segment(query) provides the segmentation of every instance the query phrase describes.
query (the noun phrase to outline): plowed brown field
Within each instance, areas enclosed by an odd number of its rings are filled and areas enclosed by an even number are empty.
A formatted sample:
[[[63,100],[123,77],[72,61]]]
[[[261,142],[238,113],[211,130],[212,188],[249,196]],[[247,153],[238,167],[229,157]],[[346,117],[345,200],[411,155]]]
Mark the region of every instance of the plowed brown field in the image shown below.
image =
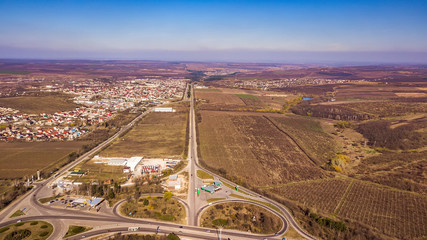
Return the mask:
[[[207,166],[217,170],[222,169],[231,174],[235,175],[243,181],[251,185],[262,185],[281,184],[294,181],[298,181],[310,179],[317,179],[325,177],[329,175],[323,171],[300,150],[297,145],[267,119],[262,114],[250,113],[236,113],[212,111],[203,111],[201,117],[202,120],[199,126],[200,132],[200,147],[202,159]]]

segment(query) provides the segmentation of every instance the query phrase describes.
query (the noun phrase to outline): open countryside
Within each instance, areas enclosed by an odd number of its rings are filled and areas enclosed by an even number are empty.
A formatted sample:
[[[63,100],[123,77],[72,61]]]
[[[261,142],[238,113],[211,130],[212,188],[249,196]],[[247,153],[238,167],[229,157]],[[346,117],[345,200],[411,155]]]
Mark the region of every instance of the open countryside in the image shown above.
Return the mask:
[[[177,111],[173,113],[162,113],[154,112],[149,114],[139,122],[136,125],[130,132],[120,139],[118,139],[109,147],[100,154],[105,156],[116,157],[130,157],[136,155],[142,155],[150,157],[161,157],[165,158],[174,157],[182,157],[186,146],[185,142],[188,111],[186,105],[178,104],[172,107]]]
[[[195,92],[200,100],[198,122],[200,141],[200,157],[204,166],[216,172],[252,189],[257,189],[279,201],[285,202],[290,201],[304,209],[324,214],[324,216],[337,216],[351,222],[366,222],[384,234],[401,238],[409,237],[414,238],[425,235],[427,230],[424,225],[425,218],[424,207],[427,201],[425,196],[409,192],[403,192],[398,189],[384,187],[374,183],[380,183],[410,191],[418,191],[423,189],[421,179],[426,179],[418,174],[405,176],[397,172],[393,177],[407,181],[413,187],[409,189],[402,185],[398,185],[389,177],[388,183],[384,178],[377,177],[373,174],[382,169],[382,177],[391,172],[392,166],[383,165],[378,167],[369,159],[383,159],[366,145],[367,141],[351,133],[351,129],[339,129],[340,121],[331,122],[327,120],[296,116],[267,113],[258,113],[256,108],[252,108],[250,113],[237,108],[232,111],[212,111],[210,105],[220,110],[227,104],[213,101],[215,93],[219,96],[223,94],[216,91],[208,92],[203,90]],[[342,168],[349,176],[354,177],[352,165],[358,165],[358,169],[370,169],[370,175],[356,175],[367,182],[342,177]],[[407,167],[412,167],[413,173],[418,172],[417,165],[427,160],[418,153],[405,153],[404,156],[414,156],[407,159],[414,162]],[[353,162],[334,164],[343,151],[351,157]],[[306,225],[306,218],[310,219],[312,215],[301,212],[301,224]],[[390,152],[383,156],[397,156]],[[408,146],[408,148],[416,148],[419,146]],[[420,124],[425,123],[418,117]],[[340,171],[329,171],[334,168]],[[367,196],[378,196],[373,199]],[[392,112],[400,112],[394,108]],[[405,124],[405,120],[399,122]],[[367,206],[363,208],[355,206]]]
[[[269,0],[237,1],[81,1],[16,1],[0,1],[0,171],[0,240],[78,240],[401,240],[427,240],[427,30],[427,4],[426,0],[292,1]]]
[[[37,170],[48,173],[50,171],[54,170],[55,167],[61,167],[61,163],[65,164],[73,152],[78,152],[83,145],[87,144],[87,142],[81,141],[75,142],[63,142],[45,143],[41,142],[33,143],[0,143],[0,146],[2,150],[2,154],[0,156],[0,175],[2,179],[17,179],[25,177],[37,176]]]

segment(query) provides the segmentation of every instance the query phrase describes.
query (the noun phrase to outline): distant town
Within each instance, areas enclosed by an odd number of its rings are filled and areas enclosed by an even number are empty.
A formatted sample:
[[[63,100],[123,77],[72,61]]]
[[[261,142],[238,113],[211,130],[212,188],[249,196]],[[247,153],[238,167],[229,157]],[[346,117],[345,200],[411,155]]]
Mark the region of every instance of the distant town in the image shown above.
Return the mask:
[[[0,141],[5,141],[22,140],[29,141],[74,140],[83,136],[99,124],[103,124],[110,119],[115,117],[117,112],[132,109],[133,112],[151,105],[158,105],[163,103],[167,103],[167,99],[178,99],[183,97],[183,91],[186,85],[186,81],[179,79],[157,80],[159,79],[138,79],[130,81],[123,81],[113,84],[101,83],[89,80],[81,83],[75,86],[65,87],[46,85],[43,90],[48,92],[57,91],[62,92],[74,96],[73,101],[82,106],[70,111],[50,113],[32,114],[22,113],[15,109],[0,107],[0,125],[3,125],[5,129],[0,131]]]

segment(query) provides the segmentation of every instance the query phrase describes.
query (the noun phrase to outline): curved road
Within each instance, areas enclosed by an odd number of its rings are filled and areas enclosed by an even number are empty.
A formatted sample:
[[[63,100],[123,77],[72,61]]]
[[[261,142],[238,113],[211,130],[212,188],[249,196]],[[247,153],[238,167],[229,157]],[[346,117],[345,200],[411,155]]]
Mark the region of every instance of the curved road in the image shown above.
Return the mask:
[[[191,153],[191,161],[190,161],[193,166],[191,166],[193,177],[195,176],[195,169],[196,167],[210,174],[221,181],[235,186],[236,184],[220,176],[215,173],[203,168],[199,164],[197,152],[197,141],[196,126],[194,104],[194,87],[192,84],[192,90],[190,108],[190,141],[191,151],[188,152]],[[314,240],[316,239],[301,228],[299,226],[287,209],[277,202],[262,196],[261,195],[246,188],[239,186],[239,189],[243,190],[253,195],[254,196],[258,196],[264,200],[264,201],[269,203],[275,206],[280,209],[285,216],[287,220],[298,233],[307,239]],[[194,196],[194,191],[192,191],[192,192]]]
[[[70,163],[61,169],[54,175],[42,182],[35,183],[36,188],[30,191],[1,212],[0,217],[0,227],[15,223],[18,219],[22,221],[37,220],[50,220],[54,223],[58,220],[68,220],[102,222],[113,224],[138,224],[140,232],[156,233],[158,226],[167,231],[176,233],[181,236],[203,239],[218,239],[214,230],[205,228],[196,227],[200,213],[210,205],[202,206],[196,211],[195,181],[196,173],[196,169],[202,169],[218,179],[231,185],[236,184],[212,172],[201,167],[198,163],[194,104],[194,86],[191,84],[190,111],[190,129],[189,158],[190,162],[189,166],[191,175],[189,191],[187,203],[179,198],[179,201],[187,207],[189,226],[182,226],[172,223],[160,222],[144,219],[135,219],[124,217],[117,213],[117,209],[121,202],[115,205],[111,213],[94,213],[63,209],[54,208],[38,203],[37,196],[42,190],[46,190],[48,185],[59,176],[72,168],[90,156],[109,144],[116,138],[129,129],[150,111],[145,112],[136,117],[132,122],[122,128],[110,138],[81,156],[77,160]],[[224,237],[243,239],[253,239],[274,238],[286,232],[288,228],[288,222],[294,227],[294,229],[307,239],[315,239],[300,228],[287,209],[280,204],[270,199],[260,196],[256,193],[243,187],[239,187],[254,196],[258,196],[263,200],[279,208],[282,214],[266,206],[253,201],[245,200],[227,200],[215,202],[215,204],[226,202],[246,202],[260,206],[271,211],[282,219],[283,223],[283,228],[275,235],[256,235],[249,233],[230,230],[223,230],[222,233]],[[41,216],[23,216],[15,218],[14,220],[4,221],[17,206],[24,202],[28,203],[30,207],[36,208]],[[100,226],[101,229],[95,229],[75,236],[68,239],[81,239],[83,235],[87,237],[106,233],[121,232],[127,232],[127,227],[122,226],[113,228],[109,227],[104,229]],[[54,229],[54,232],[49,239],[60,237],[58,232],[62,229]]]
[[[238,199],[234,199],[232,200],[224,200],[216,201],[210,205],[208,205],[204,206],[197,211],[196,215],[198,220],[200,219],[201,215],[202,212],[206,209],[215,205],[224,203],[237,202],[247,203],[259,206],[270,211],[281,219],[283,224],[281,229],[276,233],[273,235],[268,235],[271,237],[285,234],[288,229],[287,221],[285,217],[280,213],[269,207],[259,203],[248,200]]]

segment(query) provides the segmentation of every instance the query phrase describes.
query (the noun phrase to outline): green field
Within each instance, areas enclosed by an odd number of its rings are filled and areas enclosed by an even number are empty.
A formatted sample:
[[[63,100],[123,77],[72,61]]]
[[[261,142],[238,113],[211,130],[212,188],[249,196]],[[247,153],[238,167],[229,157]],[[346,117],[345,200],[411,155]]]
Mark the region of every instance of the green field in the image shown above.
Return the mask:
[[[211,175],[201,170],[197,170],[197,177],[201,178],[202,179],[213,179],[215,178]]]
[[[340,147],[331,136],[326,133],[322,128],[319,121],[316,120],[309,117],[305,117],[288,115],[286,116],[272,116],[268,118],[271,122],[295,141],[308,156],[318,165],[322,165],[329,161],[334,155],[336,153],[340,151]]]
[[[11,218],[22,216],[26,214],[20,210],[18,210],[9,217]]]
[[[207,88],[203,89],[194,89],[197,91],[209,91],[220,92],[221,90],[220,89],[212,88]]]
[[[21,75],[25,75],[31,73],[26,71],[10,70],[0,70],[0,74],[8,74]]]
[[[81,226],[70,225],[68,230],[65,236],[63,237],[65,238],[73,236],[79,234],[83,232],[88,231],[92,229],[91,227],[87,227]]]
[[[74,109],[79,106],[70,100],[71,96],[64,94],[55,93],[53,94],[44,94],[41,96],[26,96],[14,97],[0,98],[0,107],[7,107],[18,110],[22,113],[32,114],[47,113],[52,113],[60,111],[69,111]]]
[[[186,131],[188,112],[186,108],[181,107],[174,113],[150,113],[139,122],[136,125],[132,130],[127,133],[124,137],[116,139],[112,145],[99,154],[104,157],[130,157],[134,156],[155,157],[163,158],[165,157],[178,158],[183,156],[186,145]]]
[[[88,173],[81,177],[75,176],[69,176],[68,178],[76,180],[80,182],[84,182],[89,183],[95,181],[104,181],[110,179],[114,179],[116,182],[121,183],[127,180],[127,174],[123,174],[123,166],[115,166],[104,164],[99,163],[95,163],[90,160],[79,164],[73,169],[83,172],[87,172]]]
[[[279,217],[278,217],[269,211],[261,207],[255,205],[243,203],[221,203],[208,208],[201,216],[201,226],[204,227],[216,228],[220,226],[224,227],[226,229],[234,229],[242,231],[249,231],[253,233],[271,234],[279,231],[283,224]]]
[[[68,156],[71,152],[76,152],[87,142],[81,141],[74,141],[72,142],[33,142],[29,143],[25,142],[0,143],[1,154],[0,155],[0,179],[7,179],[20,178],[27,176],[36,175],[37,170],[48,172],[54,168],[67,160]]]
[[[254,95],[248,94],[235,94],[236,96],[242,99],[249,99],[258,100],[258,97]]]
[[[52,234],[53,230],[53,226],[47,222],[41,221],[25,221],[27,222],[22,222],[7,226],[0,229],[0,239],[8,239],[12,240],[25,239],[35,239],[44,240],[48,238]]]
[[[133,200],[124,203],[121,209],[122,214],[128,216],[138,218],[150,218],[165,221],[170,221],[180,223],[185,223],[186,210],[184,206],[176,200],[172,198],[168,199],[164,197],[148,197],[144,198],[139,198],[137,202]]]
[[[55,196],[49,197],[38,199],[39,202],[43,204],[48,202],[52,200],[56,200],[54,199],[62,197],[61,196],[61,195],[57,195]]]

